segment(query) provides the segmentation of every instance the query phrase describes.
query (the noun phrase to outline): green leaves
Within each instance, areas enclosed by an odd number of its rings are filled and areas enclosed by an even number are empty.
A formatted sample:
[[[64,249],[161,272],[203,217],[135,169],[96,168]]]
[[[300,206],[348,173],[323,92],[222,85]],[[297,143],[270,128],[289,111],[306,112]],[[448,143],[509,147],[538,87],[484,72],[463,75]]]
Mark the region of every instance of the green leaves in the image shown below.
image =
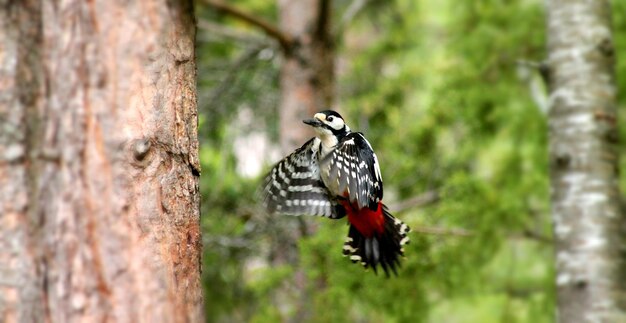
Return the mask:
[[[534,230],[550,237],[548,206],[545,118],[533,104],[525,84],[517,79],[517,59],[541,60],[543,53],[543,20],[540,3],[480,1],[476,2],[447,2],[444,6],[424,2],[420,8],[429,14],[428,18],[417,13],[406,14],[418,18],[420,29],[393,29],[394,39],[403,38],[410,47],[383,55],[380,51],[361,50],[360,60],[378,62],[380,66],[396,64],[398,73],[388,78],[381,70],[363,69],[358,60],[354,67],[359,79],[375,83],[366,85],[378,91],[366,91],[363,97],[352,91],[346,102],[352,109],[352,119],[367,115],[367,133],[381,161],[387,199],[401,200],[431,190],[440,191],[440,202],[421,210],[412,210],[400,215],[412,227],[464,228],[474,233],[469,237],[447,236],[421,236],[425,243],[418,248],[408,248],[406,267],[433,270],[422,276],[403,277],[411,287],[423,279],[426,287],[421,299],[434,297],[436,304],[446,308],[446,303],[473,302],[473,306],[489,308],[502,301],[507,302],[518,296],[510,296],[494,286],[504,284],[509,289],[525,288],[529,285],[539,286],[518,300],[514,310],[499,312],[512,320],[524,320],[532,312],[537,317],[553,318],[549,306],[539,315],[531,300],[536,297],[554,303],[552,287],[544,285],[549,269],[530,276],[524,266],[504,265],[512,253],[523,254],[516,261],[533,265],[551,263],[551,252],[538,252],[533,238],[525,238],[524,232]],[[502,282],[491,281],[495,288],[489,288],[489,278],[501,274],[509,278]],[[445,321],[459,316],[446,316],[435,309],[437,321]],[[380,107],[365,109],[371,102],[380,102]],[[525,243],[513,245],[511,239],[530,240]],[[489,321],[493,316],[486,315],[477,321]],[[395,294],[396,298],[408,301],[409,297]],[[498,295],[499,302],[491,302],[492,295]],[[375,43],[371,48],[389,48]],[[391,41],[382,36],[379,42]],[[541,245],[549,250],[551,245]],[[431,261],[419,263],[424,258]]]
[[[385,202],[391,204],[434,190],[441,198],[433,204],[395,214],[413,228],[462,228],[472,235],[413,233],[398,278],[388,279],[366,271],[341,256],[341,247],[348,229],[344,221],[314,220],[317,231],[299,242],[299,258],[295,265],[272,268],[262,261],[267,258],[268,241],[273,237],[271,222],[294,219],[268,219],[256,213],[252,197],[259,182],[237,176],[228,130],[239,108],[252,108],[268,127],[267,132],[276,138],[277,126],[273,108],[276,104],[278,59],[257,60],[236,72],[222,99],[206,102],[202,127],[206,129],[201,150],[206,291],[208,307],[217,308],[214,320],[238,319],[264,322],[285,319],[271,301],[282,282],[299,270],[305,273],[312,321],[509,322],[549,322],[553,321],[554,292],[547,164],[547,120],[531,98],[527,83],[518,77],[518,60],[541,62],[545,56],[543,3],[534,0],[424,1],[397,0],[390,4],[378,1],[352,21],[338,46],[338,105],[354,130],[364,132],[378,156],[385,185]],[[212,93],[222,79],[214,78],[215,64],[235,61],[245,50],[240,43],[202,44],[197,48],[200,61],[199,85],[207,93]],[[626,40],[626,4],[613,2],[620,89],[626,89],[624,49]],[[269,13],[274,8],[259,0],[238,2],[249,11]],[[336,15],[340,15],[348,4],[336,2]],[[263,265],[251,272],[250,264],[253,259]],[[217,22],[236,27],[233,21],[216,18]]]

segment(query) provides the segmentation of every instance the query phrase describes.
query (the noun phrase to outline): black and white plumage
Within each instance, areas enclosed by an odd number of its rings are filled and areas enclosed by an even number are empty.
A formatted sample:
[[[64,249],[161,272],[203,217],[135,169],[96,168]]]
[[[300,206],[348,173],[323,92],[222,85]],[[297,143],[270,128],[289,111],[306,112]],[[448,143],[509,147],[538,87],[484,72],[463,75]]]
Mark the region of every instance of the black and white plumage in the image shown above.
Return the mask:
[[[263,204],[269,212],[288,215],[317,215],[337,219],[346,215],[342,208],[337,208],[338,204],[325,187],[320,176],[318,158],[318,154],[320,142],[318,138],[312,138],[300,148],[276,164],[264,180],[263,187]]]
[[[262,202],[269,213],[293,215],[315,215],[338,219],[348,216],[350,227],[342,252],[354,262],[359,262],[366,267],[372,267],[375,271],[379,264],[388,275],[390,270],[395,272],[404,251],[402,246],[410,241],[407,235],[409,231],[408,226],[391,215],[383,203],[383,183],[378,160],[370,144],[361,133],[351,131],[337,112],[327,110],[316,114],[313,119],[303,121],[315,129],[317,136],[275,165],[264,180],[262,188]]]
[[[368,207],[374,210],[383,197],[383,191],[382,178],[377,158],[369,143],[360,132],[351,132],[342,138],[338,143],[335,149],[324,157],[320,163],[320,168],[329,189],[336,194],[339,192],[348,192],[350,201],[357,201],[359,208]]]

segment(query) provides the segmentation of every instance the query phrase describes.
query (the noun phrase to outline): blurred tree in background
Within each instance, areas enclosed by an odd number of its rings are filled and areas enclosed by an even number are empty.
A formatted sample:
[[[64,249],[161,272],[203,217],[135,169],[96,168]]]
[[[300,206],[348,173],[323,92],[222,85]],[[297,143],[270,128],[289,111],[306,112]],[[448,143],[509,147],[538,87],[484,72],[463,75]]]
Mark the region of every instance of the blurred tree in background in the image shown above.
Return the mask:
[[[557,297],[557,317],[559,322],[626,322],[625,245],[626,213],[622,211],[619,178],[618,140],[615,69],[615,52],[612,34],[611,8],[609,0],[588,2],[576,1],[548,0],[547,5],[547,41],[548,55],[544,65],[545,74],[549,84],[549,152],[551,183],[551,198],[555,245],[555,258]]]
[[[378,154],[385,183],[385,198],[396,214],[414,229],[399,277],[390,279],[367,272],[340,256],[347,225],[312,218],[313,228],[301,225],[299,218],[265,216],[255,204],[254,197],[260,175],[282,156],[280,141],[281,68],[289,58],[279,38],[249,22],[199,1],[197,7],[198,27],[198,74],[202,173],[202,224],[204,232],[204,277],[207,319],[212,322],[248,321],[265,322],[297,320],[305,305],[308,319],[321,322],[361,321],[366,322],[553,322],[555,310],[554,255],[549,203],[547,95],[539,62],[546,58],[545,17],[543,2],[535,0],[426,1],[328,0],[334,56],[334,109],[340,110],[353,129],[364,132]],[[626,2],[613,2],[613,14],[619,91],[623,93],[625,69],[623,55],[626,44]],[[272,243],[282,234],[279,223],[287,223],[299,233],[297,259],[278,265],[272,262]],[[258,0],[229,1],[230,5],[281,29],[279,4]],[[306,304],[288,296],[300,293],[307,294]],[[297,120],[292,129],[307,131]],[[626,136],[622,127],[619,138]]]

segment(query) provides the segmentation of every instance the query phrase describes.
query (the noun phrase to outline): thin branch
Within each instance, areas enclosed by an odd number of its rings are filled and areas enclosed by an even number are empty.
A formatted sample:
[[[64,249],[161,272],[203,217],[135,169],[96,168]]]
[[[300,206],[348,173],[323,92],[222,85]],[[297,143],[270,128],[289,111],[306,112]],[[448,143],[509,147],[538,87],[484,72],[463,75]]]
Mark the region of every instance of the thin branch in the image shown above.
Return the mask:
[[[207,31],[208,36],[212,38],[225,38],[242,43],[270,46],[275,43],[270,39],[251,32],[245,32],[235,28],[231,28],[224,25],[212,22],[205,19],[198,19],[197,25],[199,29]],[[212,39],[208,38],[204,40],[210,41]]]
[[[523,66],[530,67],[538,70],[540,74],[542,79],[545,83],[545,84],[549,84],[550,76],[550,69],[548,64],[544,61],[537,62],[535,61],[531,61],[520,59],[518,61],[517,59],[517,64]]]
[[[518,78],[527,84],[532,99],[541,112],[545,115],[548,113],[549,105],[548,96],[545,89],[548,85],[549,71],[547,64],[544,62],[538,62],[523,60],[517,60],[518,70]],[[536,71],[541,77],[541,82],[538,77],[534,77]]]
[[[203,239],[203,243],[206,247],[206,245],[217,245],[221,247],[229,248],[246,249],[252,249],[253,244],[249,239],[238,237],[222,236],[218,236],[206,237],[206,234]]]
[[[436,235],[444,235],[457,236],[466,237],[471,236],[475,233],[469,230],[461,228],[454,228],[432,227],[412,227],[411,230],[413,232],[425,234]]]
[[[293,46],[294,40],[290,35],[280,30],[279,28],[272,24],[251,14],[242,11],[220,0],[202,0],[203,3],[214,8],[222,13],[230,15],[261,29],[269,36],[277,40],[285,52],[289,52]]]
[[[538,293],[545,293],[545,288],[538,286],[508,286],[503,288],[500,292],[504,292],[512,297],[517,298],[521,298],[523,299],[528,298]]]
[[[529,229],[525,229],[527,230],[524,230],[524,235],[529,238],[545,243],[552,244],[554,243],[554,240],[550,237],[544,235],[538,232]]]
[[[208,99],[208,106],[213,106],[217,99],[221,98],[222,95],[228,91],[233,89],[233,84],[238,75],[250,64],[255,60],[258,54],[262,49],[262,47],[251,47],[243,53],[231,64],[222,80],[219,85],[215,86],[213,90],[210,93]]]
[[[340,21],[335,30],[335,35],[341,35],[345,29],[354,19],[365,7],[369,1],[367,0],[353,0],[343,14]]]
[[[421,194],[402,201],[397,202],[389,206],[390,210],[395,213],[404,211],[411,208],[420,207],[435,203],[439,201],[440,199],[438,192],[433,190],[434,191],[428,191]]]

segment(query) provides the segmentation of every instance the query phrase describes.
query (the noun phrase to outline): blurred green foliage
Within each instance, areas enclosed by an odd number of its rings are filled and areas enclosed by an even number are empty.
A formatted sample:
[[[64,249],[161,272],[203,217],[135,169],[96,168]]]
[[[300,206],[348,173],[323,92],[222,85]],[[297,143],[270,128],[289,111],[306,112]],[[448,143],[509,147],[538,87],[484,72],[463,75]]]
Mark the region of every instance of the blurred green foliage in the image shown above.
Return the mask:
[[[353,129],[366,133],[379,157],[385,182],[385,200],[389,205],[428,192],[438,192],[440,200],[426,206],[408,209],[396,214],[414,228],[464,229],[472,235],[413,233],[399,277],[389,279],[366,271],[341,256],[341,248],[347,229],[343,222],[318,219],[316,233],[300,240],[298,267],[305,272],[310,299],[306,308],[313,322],[553,322],[555,310],[554,270],[550,223],[546,113],[530,92],[529,82],[540,79],[539,72],[519,61],[539,62],[545,58],[545,17],[540,0],[417,1],[397,0],[392,2],[374,1],[348,26],[338,45],[338,105]],[[198,19],[239,31],[241,38],[222,36],[229,33],[213,28],[202,28],[198,35],[199,94],[201,110],[202,216],[205,249],[203,263],[207,319],[211,322],[251,321],[276,323],[295,310],[274,307],[281,299],[277,292],[297,270],[289,265],[267,266],[267,246],[280,232],[273,231],[272,222],[280,220],[263,217],[255,210],[254,195],[260,179],[245,178],[237,173],[233,147],[236,133],[231,130],[241,109],[252,109],[259,129],[276,141],[279,53],[278,47],[249,26],[198,5]],[[616,0],[613,4],[618,77],[621,94],[626,91],[626,2]],[[259,0],[238,0],[231,4],[275,22],[276,4]],[[351,1],[334,1],[335,22]]]

